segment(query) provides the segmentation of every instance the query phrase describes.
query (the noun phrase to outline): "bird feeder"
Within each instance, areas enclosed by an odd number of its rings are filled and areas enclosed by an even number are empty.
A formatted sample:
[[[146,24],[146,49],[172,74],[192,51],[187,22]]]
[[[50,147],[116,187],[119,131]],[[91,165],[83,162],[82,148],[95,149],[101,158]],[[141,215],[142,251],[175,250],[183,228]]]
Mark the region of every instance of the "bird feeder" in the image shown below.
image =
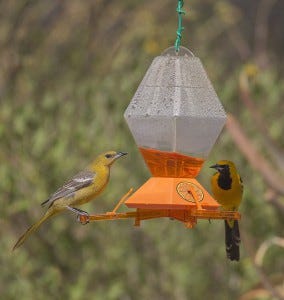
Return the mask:
[[[187,49],[183,47],[177,52],[173,46],[155,58],[145,75],[135,94],[126,110],[124,115],[131,132],[150,171],[153,176],[135,193],[124,203],[129,207],[148,209],[188,209],[196,207],[196,199],[204,209],[216,209],[220,206],[199,183],[195,178],[199,173],[202,166],[224,125],[226,120],[226,114],[202,65],[201,61]]]
[[[130,190],[119,202],[113,211],[103,214],[89,216],[88,221],[80,215],[80,222],[135,218],[135,225],[139,225],[141,220],[164,217],[169,217],[183,222],[188,228],[192,228],[197,223],[197,219],[225,219],[236,220],[241,218],[239,212],[219,211],[219,205],[196,179],[202,166],[221,131],[226,121],[226,114],[202,65],[201,61],[186,48],[180,46],[182,28],[183,0],[178,0],[178,27],[175,47],[169,48],[153,60],[124,114],[126,121],[152,177],[133,194]],[[123,213],[115,213],[122,203],[135,210]]]

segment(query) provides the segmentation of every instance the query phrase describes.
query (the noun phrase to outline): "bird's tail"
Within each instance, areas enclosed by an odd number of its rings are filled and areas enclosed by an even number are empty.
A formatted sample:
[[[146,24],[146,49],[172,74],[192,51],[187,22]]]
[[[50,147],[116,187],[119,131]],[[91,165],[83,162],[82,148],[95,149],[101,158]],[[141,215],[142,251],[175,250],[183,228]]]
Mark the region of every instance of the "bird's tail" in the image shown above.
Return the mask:
[[[43,222],[45,222],[45,221],[56,213],[54,210],[50,209],[48,209],[43,217],[37,222],[28,228],[26,232],[20,237],[14,246],[13,249],[14,250],[22,245],[28,237],[38,229]]]
[[[225,219],[225,235],[226,253],[228,258],[232,261],[239,261],[240,256],[239,245],[241,241],[240,236],[238,221],[237,220],[233,221],[226,221]]]

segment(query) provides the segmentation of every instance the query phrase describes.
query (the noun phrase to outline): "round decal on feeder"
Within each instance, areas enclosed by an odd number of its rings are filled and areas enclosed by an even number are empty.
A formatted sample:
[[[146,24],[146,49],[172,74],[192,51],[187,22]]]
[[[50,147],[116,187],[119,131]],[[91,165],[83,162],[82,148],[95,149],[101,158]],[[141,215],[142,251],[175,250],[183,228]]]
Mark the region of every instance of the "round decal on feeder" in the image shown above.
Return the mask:
[[[200,203],[203,200],[204,196],[203,191],[196,185],[190,182],[184,181],[185,182],[180,182],[176,187],[177,193],[185,200],[191,202],[195,202],[194,198],[193,198],[195,194],[195,196]]]

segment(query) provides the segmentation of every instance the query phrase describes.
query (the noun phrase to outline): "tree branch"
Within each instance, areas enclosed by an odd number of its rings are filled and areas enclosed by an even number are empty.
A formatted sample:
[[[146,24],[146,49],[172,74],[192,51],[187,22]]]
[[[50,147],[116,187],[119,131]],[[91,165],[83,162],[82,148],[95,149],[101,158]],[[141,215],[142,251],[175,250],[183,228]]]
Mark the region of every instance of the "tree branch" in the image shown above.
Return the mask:
[[[237,146],[247,159],[255,170],[258,171],[268,185],[278,193],[284,196],[284,182],[283,178],[278,175],[273,167],[268,162],[259,152],[249,138],[248,138],[238,122],[233,115],[229,114],[227,120],[226,127]]]
[[[239,80],[240,94],[240,98],[243,103],[250,113],[255,125],[259,131],[262,135],[263,140],[264,144],[272,158],[279,167],[284,171],[284,157],[283,153],[273,139],[271,138],[267,128],[260,112],[254,101],[252,100],[249,85],[249,73],[248,75],[245,69],[240,75]]]
[[[283,298],[280,292],[274,287],[269,278],[265,273],[261,267],[255,263],[254,256],[255,258],[255,250],[252,242],[250,241],[254,240],[249,236],[247,232],[242,231],[241,234],[244,245],[248,253],[251,258],[252,263],[261,281],[263,286],[271,295],[273,297],[276,299],[283,300]]]

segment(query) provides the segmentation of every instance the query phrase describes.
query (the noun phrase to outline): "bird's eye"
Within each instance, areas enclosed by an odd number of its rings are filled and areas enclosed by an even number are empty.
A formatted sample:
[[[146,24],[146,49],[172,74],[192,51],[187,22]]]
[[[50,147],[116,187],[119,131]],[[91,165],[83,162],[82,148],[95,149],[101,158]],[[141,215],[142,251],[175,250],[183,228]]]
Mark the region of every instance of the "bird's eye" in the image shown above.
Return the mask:
[[[106,154],[105,157],[107,158],[111,158],[113,156],[110,154]]]

